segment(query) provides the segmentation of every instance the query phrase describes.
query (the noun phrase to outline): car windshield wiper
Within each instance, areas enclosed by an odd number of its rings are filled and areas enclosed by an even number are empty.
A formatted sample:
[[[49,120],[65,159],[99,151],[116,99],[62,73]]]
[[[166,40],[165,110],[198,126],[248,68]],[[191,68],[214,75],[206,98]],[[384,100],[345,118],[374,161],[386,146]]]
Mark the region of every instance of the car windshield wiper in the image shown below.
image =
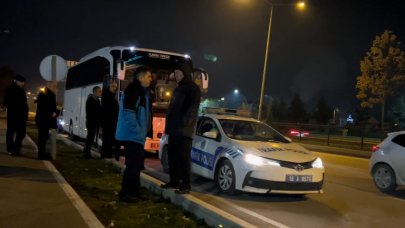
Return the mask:
[[[257,138],[263,141],[272,142],[286,142],[284,141],[273,137],[271,138],[263,137],[259,136],[255,136],[255,138]]]

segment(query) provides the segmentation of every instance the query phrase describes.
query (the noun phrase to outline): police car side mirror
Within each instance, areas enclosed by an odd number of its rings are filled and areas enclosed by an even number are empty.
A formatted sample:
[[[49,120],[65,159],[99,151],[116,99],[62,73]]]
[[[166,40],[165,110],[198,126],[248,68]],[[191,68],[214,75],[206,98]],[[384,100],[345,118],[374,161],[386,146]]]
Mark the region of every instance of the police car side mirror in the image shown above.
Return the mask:
[[[213,139],[217,139],[218,135],[218,132],[213,131],[209,131],[202,134],[204,135],[202,136]]]

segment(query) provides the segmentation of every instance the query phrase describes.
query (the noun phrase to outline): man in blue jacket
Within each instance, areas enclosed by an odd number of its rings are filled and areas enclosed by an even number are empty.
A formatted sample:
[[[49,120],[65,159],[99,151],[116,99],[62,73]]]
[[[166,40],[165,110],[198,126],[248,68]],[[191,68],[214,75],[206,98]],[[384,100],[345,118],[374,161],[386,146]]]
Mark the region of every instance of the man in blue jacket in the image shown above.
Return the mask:
[[[144,166],[144,146],[147,135],[152,132],[152,109],[151,100],[147,91],[147,89],[150,85],[152,80],[151,71],[145,67],[138,67],[134,73],[133,81],[125,90],[120,100],[120,106],[116,133],[115,137],[122,143],[124,147],[126,167],[122,179],[122,186],[119,195],[120,201],[129,202],[134,202],[139,199],[143,200],[144,199],[140,194],[140,172]]]

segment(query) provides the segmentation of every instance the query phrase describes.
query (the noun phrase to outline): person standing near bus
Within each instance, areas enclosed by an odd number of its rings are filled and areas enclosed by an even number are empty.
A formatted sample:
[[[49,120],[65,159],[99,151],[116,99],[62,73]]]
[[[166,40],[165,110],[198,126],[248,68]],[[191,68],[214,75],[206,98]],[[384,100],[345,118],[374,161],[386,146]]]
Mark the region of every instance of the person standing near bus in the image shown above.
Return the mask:
[[[56,99],[55,93],[57,88],[56,82],[48,82],[46,87],[40,92],[37,98],[37,108],[35,120],[38,130],[38,144],[37,142],[38,149],[38,160],[52,160],[51,154],[46,152],[46,143],[49,137],[49,128],[56,128],[56,118],[57,114]]]
[[[102,91],[100,87],[99,86],[95,86],[92,90],[92,94],[89,94],[89,95],[86,102],[86,123],[87,133],[84,150],[84,158],[92,158],[91,153],[91,147],[94,142],[96,135],[98,132],[98,128],[100,124],[101,103],[100,100],[101,95]]]
[[[166,121],[165,134],[169,134],[168,149],[168,156],[169,166],[170,182],[162,185],[161,188],[178,188],[175,192],[178,194],[186,194],[190,192],[191,187],[190,183],[191,169],[191,155],[192,139],[195,133],[199,106],[201,98],[201,92],[199,87],[191,79],[192,69],[187,65],[183,64],[177,69],[173,73],[178,86],[175,90],[166,115]]]
[[[119,200],[125,202],[135,202],[138,200],[144,200],[144,197],[140,193],[140,172],[144,167],[144,146],[147,136],[151,135],[152,131],[152,106],[150,97],[147,89],[150,85],[152,80],[151,72],[148,68],[140,66],[135,70],[132,83],[128,85],[120,99],[120,103],[117,127],[116,135],[116,139],[120,141],[124,146],[125,158],[125,163],[126,167],[122,179],[122,185],[119,194]]]
[[[101,150],[101,158],[111,158],[114,156],[118,160],[119,157],[118,146],[115,139],[115,134],[117,125],[119,108],[119,104],[115,96],[117,91],[118,85],[116,81],[111,81],[107,89],[103,90],[102,94],[101,113],[101,126],[103,134],[102,133],[103,142]]]
[[[15,156],[19,156],[22,143],[26,133],[26,122],[28,118],[28,110],[27,99],[24,87],[26,79],[20,75],[16,75],[15,79],[11,85],[6,89],[4,97],[4,105],[7,109],[7,131],[6,136],[7,150],[9,154]]]

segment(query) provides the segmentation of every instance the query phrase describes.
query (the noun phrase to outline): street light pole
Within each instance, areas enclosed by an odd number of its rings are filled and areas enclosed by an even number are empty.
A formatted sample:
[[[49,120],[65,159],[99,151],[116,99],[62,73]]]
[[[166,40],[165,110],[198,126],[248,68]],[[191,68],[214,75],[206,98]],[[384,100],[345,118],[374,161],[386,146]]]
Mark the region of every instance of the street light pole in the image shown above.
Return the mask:
[[[260,94],[258,112],[258,119],[260,122],[263,106],[263,100],[265,84],[266,75],[268,58],[269,46],[270,42],[271,28],[272,24],[273,10],[275,5],[271,1],[265,0],[266,3],[270,6],[270,10],[269,21],[267,37],[265,53],[265,54],[262,77],[261,88]],[[300,9],[304,9],[305,7],[305,2],[299,2],[295,5]],[[276,4],[276,6],[286,6],[291,5],[293,4]]]
[[[267,69],[268,55],[270,39],[271,32],[272,20],[273,11],[274,7],[273,4],[270,4],[270,10],[269,23],[267,37],[264,62],[263,68],[262,79],[260,95],[259,101],[258,114],[258,119],[260,122],[261,118],[261,114],[263,106],[263,100],[265,84],[266,74]]]

